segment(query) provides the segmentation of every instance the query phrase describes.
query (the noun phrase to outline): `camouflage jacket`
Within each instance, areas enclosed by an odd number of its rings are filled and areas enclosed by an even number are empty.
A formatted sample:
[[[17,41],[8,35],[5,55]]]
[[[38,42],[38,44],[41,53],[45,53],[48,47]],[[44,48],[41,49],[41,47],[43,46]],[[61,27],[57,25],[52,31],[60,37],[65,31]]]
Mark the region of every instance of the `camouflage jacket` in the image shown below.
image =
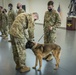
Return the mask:
[[[0,10],[0,30],[2,26],[2,14]]]
[[[8,24],[8,19],[6,14],[4,13],[2,13],[2,27],[5,28]]]
[[[23,9],[19,9],[17,13],[18,16],[20,13],[24,13],[24,10]]]
[[[12,24],[15,19],[15,15],[16,17],[14,10],[9,10],[8,15],[8,24]]]
[[[34,29],[34,22],[32,16],[32,14],[28,14],[27,16],[28,22],[28,29],[32,29],[30,28]]]
[[[57,14],[56,10],[52,10],[52,12],[46,11],[45,14],[44,19],[44,23],[43,27],[45,28],[43,29],[48,31],[48,27],[50,26],[54,28],[53,29],[52,31],[55,31],[57,27],[61,25],[61,20],[58,13]]]
[[[14,36],[15,37],[22,39],[26,38],[25,37],[25,29],[27,29],[27,17],[26,13],[22,13],[18,15],[15,19],[15,20],[12,25],[10,29],[10,34]]]

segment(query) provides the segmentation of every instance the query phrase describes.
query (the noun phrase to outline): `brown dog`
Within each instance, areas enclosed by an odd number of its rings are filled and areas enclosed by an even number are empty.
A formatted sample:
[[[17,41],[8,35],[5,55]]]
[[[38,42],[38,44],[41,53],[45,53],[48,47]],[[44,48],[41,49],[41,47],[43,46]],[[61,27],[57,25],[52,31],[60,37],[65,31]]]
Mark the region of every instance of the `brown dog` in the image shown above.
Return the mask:
[[[61,47],[59,45],[51,43],[52,44],[44,44],[46,45],[37,43],[29,41],[26,43],[26,50],[28,48],[32,49],[32,50],[34,53],[36,57],[36,62],[34,67],[32,68],[35,69],[38,64],[38,60],[39,62],[39,67],[38,71],[40,71],[42,66],[42,59],[48,56],[50,53],[51,52],[53,56],[54,56],[56,61],[56,63],[55,67],[56,65],[55,69],[58,69],[60,61],[60,55]]]

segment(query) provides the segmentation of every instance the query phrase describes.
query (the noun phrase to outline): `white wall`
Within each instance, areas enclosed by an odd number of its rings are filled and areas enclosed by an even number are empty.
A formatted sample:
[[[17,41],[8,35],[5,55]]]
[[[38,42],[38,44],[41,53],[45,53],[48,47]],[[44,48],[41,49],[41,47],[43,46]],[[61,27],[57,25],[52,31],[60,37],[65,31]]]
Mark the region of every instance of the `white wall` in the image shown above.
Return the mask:
[[[17,10],[16,7],[18,2],[23,3],[21,4],[26,5],[26,11],[27,13],[38,12],[39,16],[39,20],[35,22],[40,23],[44,24],[43,23],[44,19],[44,14],[46,10],[47,12],[47,4],[49,0],[0,0],[0,5],[2,5],[6,8],[8,8],[8,3],[10,3],[10,1],[13,5],[15,12]],[[54,8],[57,10],[59,4],[60,4],[62,12],[62,22],[61,27],[66,27],[66,20],[67,14],[69,10],[68,11],[68,6],[70,2],[70,0],[53,0],[55,4],[54,3]]]
[[[30,0],[0,0],[0,5],[7,9],[8,9],[8,4],[11,3],[13,4],[13,7],[15,11],[17,10],[16,5],[17,7],[17,3],[19,3],[19,2],[23,4],[24,5],[26,5],[26,12],[29,13],[29,10]]]
[[[12,0],[12,2],[15,12],[17,10],[16,5],[17,7],[17,3],[19,3],[19,2],[23,4],[21,5],[26,5],[26,12],[29,13],[29,6],[30,2],[29,4],[30,0]]]
[[[68,8],[70,1],[71,0],[54,0],[55,4],[55,10],[56,8],[57,10],[59,3],[61,7],[62,17],[61,19],[62,21],[61,27],[66,27],[66,18],[68,15],[67,14],[69,10]]]
[[[2,0],[0,0],[0,6],[2,6]]]
[[[44,14],[47,9],[47,4],[49,0],[30,0],[30,12],[36,11],[37,13],[38,11],[39,17],[39,21],[38,19],[37,23],[42,23],[43,25]],[[66,18],[68,11],[68,6],[70,2],[70,0],[53,0],[55,4],[54,3],[54,8],[57,10],[59,4],[60,4],[62,12],[62,17],[63,15],[62,19],[62,23],[61,27],[66,27]]]
[[[43,20],[45,12],[47,9],[47,2],[50,0],[30,0],[30,13],[35,12],[37,12],[39,15],[39,20],[35,22],[39,23],[43,23]]]
[[[11,3],[11,0],[0,0],[0,5],[7,9],[8,9],[8,3]]]

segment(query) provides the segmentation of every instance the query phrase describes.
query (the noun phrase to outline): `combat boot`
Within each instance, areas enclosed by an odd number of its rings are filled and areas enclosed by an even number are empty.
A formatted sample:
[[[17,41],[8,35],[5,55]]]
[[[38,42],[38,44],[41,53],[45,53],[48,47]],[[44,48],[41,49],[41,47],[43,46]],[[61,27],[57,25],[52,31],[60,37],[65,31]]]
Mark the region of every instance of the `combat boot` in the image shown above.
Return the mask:
[[[11,42],[11,40],[8,40],[8,42]]]
[[[21,68],[21,66],[17,65],[16,66],[16,70],[22,69]]]
[[[2,35],[2,38],[5,39],[6,37],[6,35]]]
[[[0,35],[1,38],[3,36],[1,35]]]
[[[30,71],[30,68],[26,66],[25,66],[23,67],[22,67],[20,71],[21,73]]]
[[[8,40],[8,37],[6,35],[5,39]]]

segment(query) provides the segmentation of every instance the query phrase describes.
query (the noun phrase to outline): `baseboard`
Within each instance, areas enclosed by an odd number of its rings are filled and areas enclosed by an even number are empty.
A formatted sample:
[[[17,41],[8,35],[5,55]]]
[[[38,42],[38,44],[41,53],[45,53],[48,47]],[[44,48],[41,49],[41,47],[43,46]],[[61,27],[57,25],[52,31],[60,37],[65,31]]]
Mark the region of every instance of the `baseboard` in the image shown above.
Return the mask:
[[[34,23],[38,25],[43,25],[43,23]]]
[[[57,27],[60,29],[66,29],[66,27]]]

